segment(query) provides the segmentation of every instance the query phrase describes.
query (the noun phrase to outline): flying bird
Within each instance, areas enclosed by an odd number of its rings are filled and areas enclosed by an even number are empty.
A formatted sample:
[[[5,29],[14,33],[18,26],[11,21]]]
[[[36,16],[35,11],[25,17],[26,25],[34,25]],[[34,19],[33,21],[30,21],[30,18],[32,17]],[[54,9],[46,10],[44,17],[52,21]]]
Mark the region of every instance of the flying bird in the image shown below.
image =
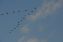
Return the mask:
[[[36,10],[38,8],[33,8]]]
[[[24,15],[25,18],[27,15]]]
[[[22,22],[24,20],[21,19],[20,21]]]
[[[16,29],[16,27],[13,28]]]
[[[13,10],[12,13],[15,14],[15,10]]]
[[[12,31],[14,30],[9,30]]]
[[[4,15],[4,13],[1,13],[0,15]]]
[[[8,12],[5,13],[8,15]]]
[[[13,31],[14,30],[10,30],[9,33],[11,34]]]
[[[27,15],[31,15],[31,13],[27,13]]]
[[[33,11],[32,9],[31,13],[35,12]]]
[[[18,10],[16,11],[19,13],[22,11]]]
[[[17,23],[17,26],[21,25],[19,24],[21,23]]]
[[[26,9],[23,11],[27,12],[29,10]]]
[[[22,19],[25,20],[25,17],[23,15]]]
[[[11,34],[13,32],[8,32]]]
[[[16,22],[19,23],[20,23],[20,21]]]

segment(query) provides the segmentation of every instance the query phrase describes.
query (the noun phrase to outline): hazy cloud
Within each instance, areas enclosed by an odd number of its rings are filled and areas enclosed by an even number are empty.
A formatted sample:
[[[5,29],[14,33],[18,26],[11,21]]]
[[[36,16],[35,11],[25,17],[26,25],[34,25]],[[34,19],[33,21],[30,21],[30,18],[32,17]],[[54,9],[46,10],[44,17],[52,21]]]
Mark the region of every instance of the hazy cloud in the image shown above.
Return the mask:
[[[36,38],[30,38],[32,39],[28,39],[27,42],[38,42],[40,41]]]
[[[28,17],[27,18],[32,21],[36,20],[37,18],[41,16],[44,17],[48,16],[50,14],[47,14],[55,11],[62,6],[63,0],[55,0],[57,1],[52,0],[54,1],[52,2],[53,1],[49,2],[46,0],[45,0],[43,4],[44,5],[42,5],[38,8],[36,13],[33,13],[36,15],[32,15]]]
[[[25,37],[24,36],[20,38],[19,38],[17,42],[22,42],[23,41]]]
[[[28,37],[22,37],[17,41],[20,42],[48,42],[48,39],[40,39],[36,37],[30,37],[32,38]]]
[[[21,29],[20,27],[20,31],[23,33],[29,33],[30,32],[30,28],[26,25],[24,25]]]
[[[48,13],[54,12],[55,11],[62,6],[63,2],[63,0],[57,0],[56,2],[52,1],[54,2],[49,2],[45,0],[44,4],[37,9],[36,13],[33,13],[36,15],[27,16],[27,19],[33,21],[37,21],[35,20],[39,17],[45,17],[49,15]],[[48,39],[43,39],[39,40],[38,38],[29,38],[23,37],[21,38],[20,38],[18,42],[48,42]],[[30,27],[29,29],[28,25],[23,25],[25,26],[21,28],[20,31],[24,33],[26,33],[30,32]],[[53,32],[51,32],[51,34],[47,37],[50,38],[54,35],[54,32],[57,32],[55,31]],[[40,27],[39,31],[43,31],[45,29],[42,27]]]

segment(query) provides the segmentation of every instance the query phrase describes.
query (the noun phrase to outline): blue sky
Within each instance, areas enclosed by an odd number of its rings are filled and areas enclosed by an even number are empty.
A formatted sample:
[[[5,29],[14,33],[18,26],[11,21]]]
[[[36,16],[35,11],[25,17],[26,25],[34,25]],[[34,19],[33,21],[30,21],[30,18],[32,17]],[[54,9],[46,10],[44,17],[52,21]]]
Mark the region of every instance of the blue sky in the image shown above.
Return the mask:
[[[63,32],[62,34],[63,30],[63,18],[62,20],[63,16],[63,11],[62,13],[63,9],[62,7],[63,7],[62,5],[63,3],[62,4],[63,1],[62,0],[58,0],[58,2],[56,2],[53,0],[51,0],[51,4],[49,0],[0,0],[0,35],[0,42],[62,42],[63,40],[62,41],[63,37]],[[24,15],[26,15],[26,16],[25,19],[23,19]],[[34,12],[33,13],[29,12],[33,10]],[[17,22],[21,23],[19,25],[20,26],[16,26],[19,24]],[[33,14],[31,15],[27,15],[29,13]],[[24,20],[22,22],[20,22],[20,20]],[[33,8],[38,8],[36,10]],[[17,11],[21,10],[20,11],[20,12]],[[28,12],[25,11],[26,9],[27,11]],[[15,11],[15,13],[12,12]],[[5,13],[8,12],[8,14]],[[1,15],[1,14],[5,14],[3,15]],[[52,4],[52,8],[51,6]],[[35,14],[37,15],[34,15]],[[15,28],[17,29],[14,29]]]

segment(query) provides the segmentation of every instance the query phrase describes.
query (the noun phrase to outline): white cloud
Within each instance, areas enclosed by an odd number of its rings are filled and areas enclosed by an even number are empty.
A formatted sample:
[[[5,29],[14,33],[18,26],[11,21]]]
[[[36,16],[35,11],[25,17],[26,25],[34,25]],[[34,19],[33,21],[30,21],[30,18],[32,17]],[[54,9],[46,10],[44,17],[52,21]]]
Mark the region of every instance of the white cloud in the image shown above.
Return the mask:
[[[55,3],[54,0],[52,1],[54,2],[49,2],[46,0],[45,1],[43,4],[44,5],[42,5],[38,8],[36,13],[33,13],[36,15],[32,15],[26,18],[30,19],[29,20],[34,21],[39,17],[41,17],[39,16],[45,17],[49,15],[48,13],[54,12],[56,10],[62,6],[63,0],[57,0]]]
[[[54,2],[50,3],[52,2],[47,2],[47,1],[40,7],[38,8],[36,13],[34,13],[35,15],[28,16],[27,18],[32,21],[36,21],[37,18],[41,16],[44,16],[45,17],[49,15],[49,14],[46,13],[50,13],[55,11],[62,6],[63,2],[63,0],[59,0],[56,2]],[[46,39],[38,40],[40,39],[34,38],[29,38],[23,37],[19,39],[18,42],[48,42],[48,40]],[[24,25],[24,27],[20,29],[21,32],[26,33],[30,32],[30,27],[29,29],[28,25]],[[49,38],[53,37],[55,31],[51,33],[48,37]],[[43,31],[44,30],[43,27],[40,27],[39,31]]]
[[[38,42],[40,41],[36,38],[30,38],[32,39],[28,39],[27,42]]]
[[[30,32],[30,28],[26,25],[24,25],[21,29],[20,27],[20,31],[23,33],[29,33]]]
[[[24,36],[19,39],[18,40],[17,42],[22,42],[23,41],[25,37]]]
[[[48,42],[48,39],[40,39],[36,37],[30,37],[26,36],[28,37],[24,36],[20,38],[17,42]]]
[[[36,42],[38,40],[35,38],[31,38],[27,36],[25,36],[21,37],[19,40],[18,38],[18,42]]]

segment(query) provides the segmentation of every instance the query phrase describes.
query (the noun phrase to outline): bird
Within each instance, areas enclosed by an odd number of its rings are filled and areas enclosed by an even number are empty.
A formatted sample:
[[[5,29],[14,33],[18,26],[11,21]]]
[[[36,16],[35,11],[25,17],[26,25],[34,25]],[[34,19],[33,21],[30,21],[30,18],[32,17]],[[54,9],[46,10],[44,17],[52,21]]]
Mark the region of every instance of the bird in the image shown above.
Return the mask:
[[[22,22],[24,20],[21,19],[20,21]]]
[[[9,33],[11,34],[13,30],[10,30]]]
[[[15,14],[15,10],[13,10],[12,13]]]
[[[16,27],[13,28],[16,29]]]
[[[18,10],[16,11],[19,13],[22,11]]]
[[[33,11],[32,9],[31,13],[35,12]]]
[[[23,19],[27,19],[26,18],[27,15],[24,15],[23,18]]]
[[[5,13],[8,15],[8,12]]]
[[[8,32],[11,34],[13,32]]]
[[[14,30],[9,30],[12,31]]]
[[[31,13],[27,13],[27,15],[31,15]]]
[[[29,10],[26,9],[23,11],[27,12]]]
[[[4,15],[4,13],[1,13],[0,15]]]
[[[36,10],[38,8],[33,8]]]
[[[19,24],[21,23],[17,23],[17,26],[21,25]]]
[[[25,18],[27,15],[24,15]]]
[[[25,17],[23,15],[22,19],[25,20]]]
[[[19,23],[20,23],[20,21],[16,22]]]

